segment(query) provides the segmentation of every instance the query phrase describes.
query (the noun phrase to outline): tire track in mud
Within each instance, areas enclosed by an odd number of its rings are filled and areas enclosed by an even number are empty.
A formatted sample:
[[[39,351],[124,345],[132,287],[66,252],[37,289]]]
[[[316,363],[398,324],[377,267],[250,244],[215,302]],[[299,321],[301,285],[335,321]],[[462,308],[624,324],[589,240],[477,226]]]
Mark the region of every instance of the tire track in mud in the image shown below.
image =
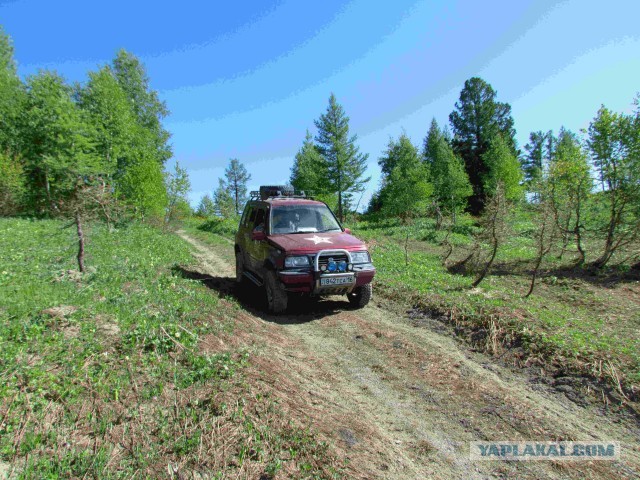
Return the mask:
[[[296,306],[290,315],[272,316],[249,307],[243,312],[271,332],[285,337],[289,343],[285,349],[264,337],[265,348],[277,357],[278,374],[295,379],[301,392],[313,393],[317,411],[327,411],[323,430],[334,445],[343,445],[356,477],[364,478],[621,478],[640,478],[640,433],[637,427],[616,423],[592,410],[577,406],[561,395],[532,388],[523,375],[501,372],[486,356],[469,353],[449,336],[426,328],[412,326],[408,319],[379,306],[371,305],[360,311],[350,310],[345,299],[331,297],[315,304],[313,308]],[[616,440],[622,443],[625,455],[620,462],[470,462],[468,442],[476,440]],[[207,246],[180,230],[177,234],[193,246],[195,256],[206,273],[218,277],[235,277],[232,247]],[[330,424],[340,418],[345,419],[344,424]],[[292,344],[297,354],[291,354]]]

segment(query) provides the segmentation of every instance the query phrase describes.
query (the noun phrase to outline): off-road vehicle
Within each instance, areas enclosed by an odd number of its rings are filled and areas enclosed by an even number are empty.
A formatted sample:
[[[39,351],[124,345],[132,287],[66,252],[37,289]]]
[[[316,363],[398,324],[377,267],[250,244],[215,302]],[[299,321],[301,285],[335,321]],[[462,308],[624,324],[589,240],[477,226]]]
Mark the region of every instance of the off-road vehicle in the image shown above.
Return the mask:
[[[235,239],[236,271],[236,282],[241,283],[249,280],[265,289],[268,309],[275,314],[286,310],[290,295],[318,296],[344,294],[353,306],[359,308],[364,307],[372,297],[372,281],[375,270],[365,243],[351,235],[349,230],[342,227],[329,207],[324,203],[305,196],[303,192],[296,194],[288,188],[279,186],[262,186],[258,192],[251,192],[251,198],[245,207]]]

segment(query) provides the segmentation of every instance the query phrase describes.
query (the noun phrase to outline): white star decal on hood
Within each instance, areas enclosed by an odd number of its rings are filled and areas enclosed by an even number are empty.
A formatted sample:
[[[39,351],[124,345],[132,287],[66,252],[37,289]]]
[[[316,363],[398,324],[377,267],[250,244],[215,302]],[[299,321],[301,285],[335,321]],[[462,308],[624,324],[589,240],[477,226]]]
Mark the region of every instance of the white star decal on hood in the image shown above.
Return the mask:
[[[308,240],[313,241],[316,245],[320,243],[327,243],[331,244],[332,243],[330,239],[327,237],[320,237],[316,235],[312,236],[314,237],[307,237],[304,239]]]

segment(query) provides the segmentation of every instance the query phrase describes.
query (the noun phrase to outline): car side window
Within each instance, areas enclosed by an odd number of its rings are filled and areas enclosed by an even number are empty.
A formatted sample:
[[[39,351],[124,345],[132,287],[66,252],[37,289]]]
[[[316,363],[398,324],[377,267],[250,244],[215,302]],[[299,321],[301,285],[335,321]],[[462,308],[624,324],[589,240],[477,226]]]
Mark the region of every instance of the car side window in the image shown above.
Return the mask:
[[[266,213],[264,208],[260,208],[259,210],[258,208],[253,225],[253,229],[254,229],[259,226],[262,226],[263,230],[264,230],[266,226],[265,223],[266,217]]]
[[[257,209],[252,207],[250,212],[249,212],[247,224],[247,227],[253,228],[254,223],[255,221]]]
[[[249,214],[250,209],[251,211],[251,207],[248,203],[245,207],[243,214],[240,221],[240,225],[244,227],[247,225],[247,221]]]

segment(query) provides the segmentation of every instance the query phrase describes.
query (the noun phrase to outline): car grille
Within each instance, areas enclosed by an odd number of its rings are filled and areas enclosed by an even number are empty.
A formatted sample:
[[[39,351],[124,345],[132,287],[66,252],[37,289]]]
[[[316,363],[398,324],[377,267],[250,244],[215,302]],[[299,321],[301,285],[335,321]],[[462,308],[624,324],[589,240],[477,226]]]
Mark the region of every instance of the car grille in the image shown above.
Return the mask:
[[[340,253],[335,254],[331,254],[321,255],[318,260],[318,268],[320,268],[324,265],[327,266],[331,257],[337,263],[343,261],[349,263],[348,255]],[[334,272],[337,273],[339,272]]]

